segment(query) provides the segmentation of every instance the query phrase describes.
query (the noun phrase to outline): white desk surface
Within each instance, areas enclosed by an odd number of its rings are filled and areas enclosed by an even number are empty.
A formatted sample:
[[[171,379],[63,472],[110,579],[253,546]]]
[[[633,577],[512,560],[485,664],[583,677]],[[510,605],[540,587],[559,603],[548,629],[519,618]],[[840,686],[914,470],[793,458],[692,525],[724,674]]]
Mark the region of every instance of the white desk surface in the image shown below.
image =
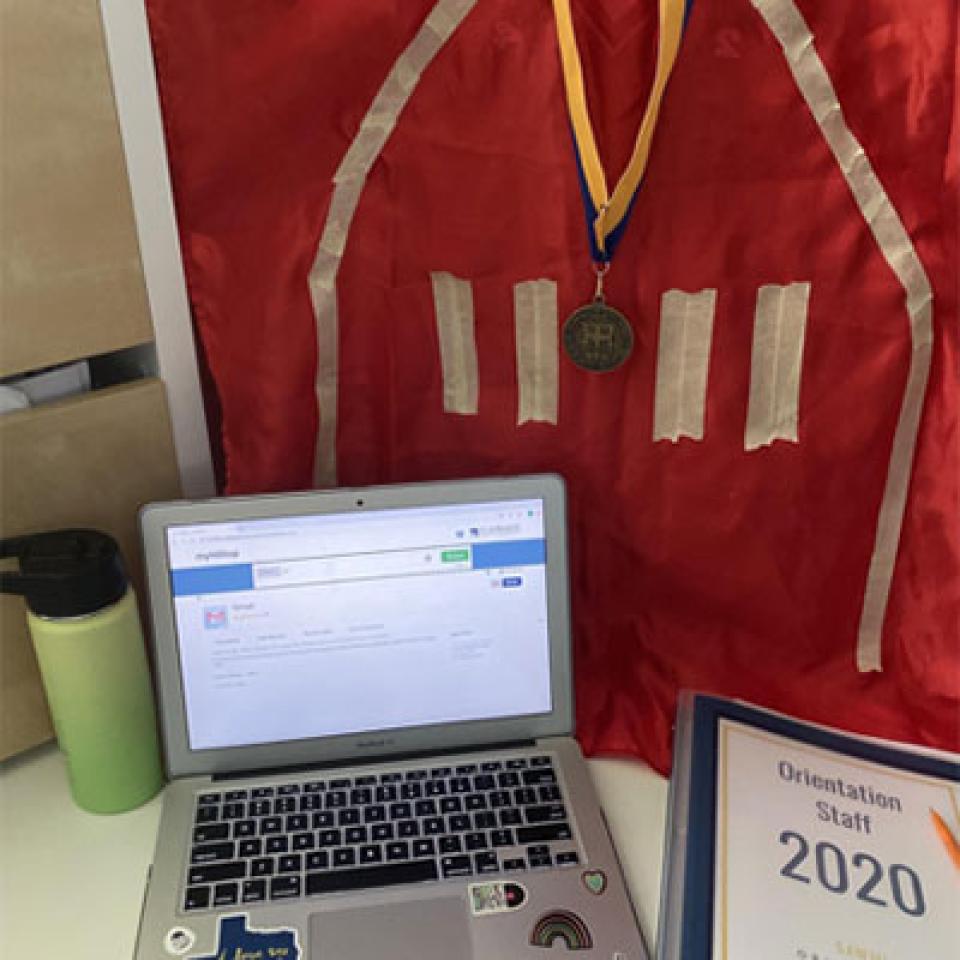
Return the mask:
[[[4,957],[54,957],[72,960],[131,960],[147,868],[151,860],[160,810],[159,796],[137,810],[121,815],[102,816],[81,812],[70,799],[62,756],[53,744],[0,764],[0,955]],[[645,766],[632,760],[589,760],[589,766],[618,851],[646,941],[652,952],[657,919],[668,782]]]

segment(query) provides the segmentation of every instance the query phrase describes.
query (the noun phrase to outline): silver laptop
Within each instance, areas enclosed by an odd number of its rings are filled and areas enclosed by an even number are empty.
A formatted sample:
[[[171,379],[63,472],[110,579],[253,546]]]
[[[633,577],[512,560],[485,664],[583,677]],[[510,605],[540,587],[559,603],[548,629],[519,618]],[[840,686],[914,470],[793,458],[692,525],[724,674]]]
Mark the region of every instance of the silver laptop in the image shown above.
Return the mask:
[[[183,957],[223,960],[501,960],[544,958],[554,946],[609,960],[646,960],[638,927],[582,755],[574,739],[563,485],[557,476],[529,476],[149,505],[141,514],[168,785],[138,936],[137,959]]]

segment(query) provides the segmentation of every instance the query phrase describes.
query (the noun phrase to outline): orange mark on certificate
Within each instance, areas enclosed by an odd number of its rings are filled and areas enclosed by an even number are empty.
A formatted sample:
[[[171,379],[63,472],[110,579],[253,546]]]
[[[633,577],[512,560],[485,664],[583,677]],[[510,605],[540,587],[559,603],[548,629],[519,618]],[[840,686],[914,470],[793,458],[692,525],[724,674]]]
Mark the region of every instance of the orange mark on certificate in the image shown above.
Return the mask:
[[[931,819],[939,837],[955,867],[960,868],[960,844],[939,813],[931,808],[930,813]]]

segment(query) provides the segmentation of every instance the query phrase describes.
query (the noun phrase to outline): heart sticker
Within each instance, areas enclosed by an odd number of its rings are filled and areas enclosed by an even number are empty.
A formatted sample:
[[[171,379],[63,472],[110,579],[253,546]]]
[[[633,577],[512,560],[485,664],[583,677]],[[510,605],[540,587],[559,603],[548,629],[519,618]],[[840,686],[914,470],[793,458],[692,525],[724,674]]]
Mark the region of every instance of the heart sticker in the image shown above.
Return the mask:
[[[605,892],[607,885],[607,878],[604,872],[597,870],[587,871],[582,874],[582,879],[585,886],[591,893],[599,896]]]

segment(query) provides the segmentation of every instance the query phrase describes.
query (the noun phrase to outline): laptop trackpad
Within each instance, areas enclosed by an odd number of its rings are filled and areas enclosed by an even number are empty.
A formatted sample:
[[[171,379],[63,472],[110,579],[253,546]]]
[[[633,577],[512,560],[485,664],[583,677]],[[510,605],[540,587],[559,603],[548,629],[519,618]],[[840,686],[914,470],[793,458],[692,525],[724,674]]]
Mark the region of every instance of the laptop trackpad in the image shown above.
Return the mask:
[[[461,897],[444,897],[328,911],[313,914],[310,919],[310,960],[370,960],[387,956],[392,960],[471,960],[473,955],[467,920],[467,905]]]

